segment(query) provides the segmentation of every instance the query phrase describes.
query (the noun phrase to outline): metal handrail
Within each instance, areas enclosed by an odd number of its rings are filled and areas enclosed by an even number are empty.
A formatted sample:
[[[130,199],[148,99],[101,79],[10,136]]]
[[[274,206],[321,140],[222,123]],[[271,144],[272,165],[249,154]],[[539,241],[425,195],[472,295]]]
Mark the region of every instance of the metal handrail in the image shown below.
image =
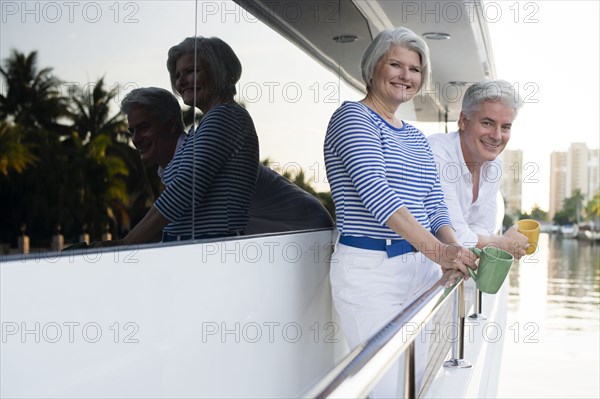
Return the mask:
[[[453,278],[454,271],[447,271],[442,277],[423,294],[407,307],[370,339],[353,350],[310,390],[303,396],[307,398],[349,397],[366,397],[379,380],[404,352],[408,350],[406,375],[405,394],[410,397],[415,397],[414,348],[414,342],[423,325],[433,317],[441,307],[463,283],[463,278]],[[415,325],[420,326],[416,330],[412,329]],[[462,301],[462,295],[456,295]],[[464,301],[459,306],[464,306]]]

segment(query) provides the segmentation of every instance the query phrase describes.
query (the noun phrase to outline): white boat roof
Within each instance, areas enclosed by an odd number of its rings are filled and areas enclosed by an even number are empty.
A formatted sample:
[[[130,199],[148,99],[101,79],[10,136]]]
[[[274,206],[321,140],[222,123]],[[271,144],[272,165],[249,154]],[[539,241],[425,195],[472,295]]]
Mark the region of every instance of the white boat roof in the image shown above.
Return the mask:
[[[495,77],[494,62],[488,30],[480,1],[458,2],[447,2],[388,0],[347,0],[325,1],[267,0],[234,0],[242,7],[300,48],[347,83],[360,91],[365,91],[360,72],[360,60],[365,50],[375,36],[383,29],[404,26],[418,34],[441,33],[449,35],[449,40],[426,40],[430,48],[432,67],[432,89],[412,99],[416,118],[420,121],[434,121],[457,120],[460,111],[462,94],[469,83]],[[333,39],[341,36],[357,38],[347,43],[341,43]]]

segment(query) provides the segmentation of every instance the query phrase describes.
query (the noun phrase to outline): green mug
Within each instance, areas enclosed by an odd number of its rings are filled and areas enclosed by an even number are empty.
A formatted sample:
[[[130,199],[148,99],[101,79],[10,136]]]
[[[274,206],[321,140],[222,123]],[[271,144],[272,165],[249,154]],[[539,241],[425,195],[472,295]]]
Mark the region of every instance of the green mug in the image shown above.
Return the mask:
[[[478,267],[476,271],[469,267],[468,268],[469,273],[476,283],[478,289],[483,292],[490,294],[496,294],[502,285],[512,266],[514,258],[510,253],[498,248],[489,246],[491,247],[485,247],[481,250],[477,248],[470,248],[470,250],[479,256]]]

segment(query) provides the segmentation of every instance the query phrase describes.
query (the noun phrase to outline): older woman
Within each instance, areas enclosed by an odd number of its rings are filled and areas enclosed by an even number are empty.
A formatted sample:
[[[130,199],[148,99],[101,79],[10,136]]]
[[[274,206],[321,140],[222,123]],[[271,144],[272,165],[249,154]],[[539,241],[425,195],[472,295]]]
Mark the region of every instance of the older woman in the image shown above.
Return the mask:
[[[253,122],[248,112],[234,101],[235,86],[241,75],[241,64],[234,52],[226,43],[217,38],[190,37],[169,49],[167,65],[173,90],[182,97],[185,104],[200,109],[204,116],[199,126],[186,137],[164,169],[165,189],[140,223],[119,243],[128,244],[148,242],[162,230],[164,241],[169,241],[231,236],[243,233],[249,218],[248,211],[254,193],[259,161],[258,141]]]
[[[358,102],[345,102],[335,111],[329,123],[324,146],[326,169],[336,209],[337,225],[340,235],[331,263],[330,274],[334,304],[340,318],[343,330],[351,348],[367,340],[440,277],[443,268],[467,273],[466,265],[474,266],[475,255],[458,245],[449,218],[431,150],[422,132],[396,117],[396,111],[401,104],[412,99],[427,82],[430,71],[428,49],[424,41],[407,28],[382,31],[366,50],[361,63],[362,75],[367,91],[366,97]],[[375,396],[396,396],[397,376],[392,372],[385,377],[374,392]]]

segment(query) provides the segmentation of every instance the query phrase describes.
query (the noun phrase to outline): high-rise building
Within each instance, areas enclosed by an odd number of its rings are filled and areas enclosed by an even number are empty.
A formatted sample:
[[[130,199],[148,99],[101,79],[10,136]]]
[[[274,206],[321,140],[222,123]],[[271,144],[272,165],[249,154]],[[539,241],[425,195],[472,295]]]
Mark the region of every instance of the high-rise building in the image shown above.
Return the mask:
[[[578,188],[586,199],[588,195],[588,174],[589,152],[586,143],[572,143],[569,148],[567,154],[567,174],[566,191],[567,197],[571,195]]]
[[[563,201],[567,196],[567,152],[552,152],[551,156],[550,173],[550,186],[549,209],[548,213],[549,221],[553,219],[555,214],[562,208]]]
[[[522,208],[522,193],[523,171],[523,152],[520,150],[505,150],[501,153],[500,157],[503,163],[503,173],[500,186],[500,191],[506,203],[505,212],[508,215],[516,215]]]
[[[593,149],[589,151],[588,172],[588,201],[592,199],[594,196],[600,192],[600,149]]]
[[[580,190],[584,198],[584,204],[591,200],[600,189],[600,149],[594,149],[590,150],[585,143],[572,143],[567,152],[554,152],[551,154],[550,177],[550,195],[549,218],[552,219],[556,213],[562,208],[564,199],[571,196],[575,190]]]

